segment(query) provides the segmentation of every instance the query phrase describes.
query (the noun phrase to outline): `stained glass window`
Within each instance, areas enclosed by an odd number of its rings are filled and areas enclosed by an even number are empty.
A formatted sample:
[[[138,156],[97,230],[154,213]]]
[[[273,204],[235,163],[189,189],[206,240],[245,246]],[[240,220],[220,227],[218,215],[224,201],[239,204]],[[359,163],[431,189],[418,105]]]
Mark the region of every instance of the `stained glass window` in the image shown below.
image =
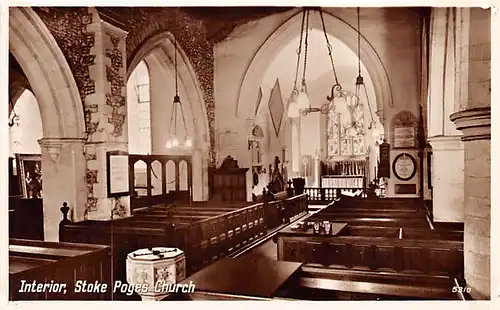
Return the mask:
[[[349,92],[343,92],[335,101],[333,108],[329,110],[327,124],[327,136],[328,156],[353,156],[365,154],[364,137],[364,110],[363,103],[358,101],[353,93]]]

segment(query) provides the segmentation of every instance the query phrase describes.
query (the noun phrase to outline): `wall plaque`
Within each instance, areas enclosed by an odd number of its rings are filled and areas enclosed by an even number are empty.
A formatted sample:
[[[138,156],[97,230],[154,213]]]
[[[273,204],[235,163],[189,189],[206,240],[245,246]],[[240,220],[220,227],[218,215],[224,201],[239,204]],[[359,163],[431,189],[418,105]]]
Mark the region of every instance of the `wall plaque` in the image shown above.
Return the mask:
[[[415,158],[411,155],[407,153],[401,153],[394,159],[393,164],[393,171],[395,175],[398,179],[403,181],[407,181],[411,179],[415,176],[416,172],[416,162]]]
[[[380,161],[378,169],[378,178],[384,177],[389,178],[390,178],[390,146],[386,141],[379,146],[379,155]]]
[[[115,151],[110,151],[106,153],[107,159],[107,187],[108,197],[113,197],[126,196],[130,194],[129,185],[129,160],[127,152]]]
[[[394,147],[397,148],[414,148],[415,146],[415,130],[413,126],[409,127],[395,127],[394,130]]]
[[[417,188],[416,184],[396,184],[395,187],[395,193],[398,194],[417,194]]]
[[[407,111],[401,111],[392,118],[391,125],[391,143],[393,148],[415,148],[417,145],[417,135],[419,124],[417,119],[411,112]]]

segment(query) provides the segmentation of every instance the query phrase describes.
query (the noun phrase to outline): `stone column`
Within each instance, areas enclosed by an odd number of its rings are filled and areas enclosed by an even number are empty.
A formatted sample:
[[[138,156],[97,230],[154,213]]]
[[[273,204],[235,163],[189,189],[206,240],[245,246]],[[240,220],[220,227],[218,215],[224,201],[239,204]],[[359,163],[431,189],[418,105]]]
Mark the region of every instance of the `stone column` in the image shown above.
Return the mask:
[[[490,213],[491,209],[490,196],[490,162],[491,94],[491,77],[490,73],[491,53],[491,44],[490,31],[491,27],[490,10],[484,10],[480,8],[470,8],[470,31],[471,35],[467,43],[462,46],[469,56],[464,60],[468,62],[468,79],[462,81],[462,88],[466,88],[467,100],[462,103],[460,111],[451,115],[451,119],[462,133],[462,140],[464,144],[465,158],[464,164],[465,188],[464,259],[465,278],[467,286],[471,288],[471,296],[475,299],[490,299],[490,228],[491,224]]]
[[[83,215],[85,211],[86,197],[86,188],[85,177],[86,165],[83,151],[85,139],[54,138],[43,138],[38,141],[41,147],[42,163],[43,186],[44,196],[43,194],[44,215],[44,237],[46,241],[58,241],[59,222],[62,220],[62,215],[59,209],[63,202],[67,202],[71,209],[70,220],[77,221],[83,220]]]
[[[87,31],[94,34],[95,38],[91,54],[95,55],[95,62],[89,67],[90,77],[95,83],[95,92],[86,96],[85,107],[91,116],[91,126],[87,130],[89,135],[85,147],[85,155],[87,163],[86,179],[87,189],[87,201],[84,214],[84,219],[105,220],[126,216],[130,214],[130,201],[129,196],[118,198],[107,198],[107,173],[106,152],[111,151],[128,151],[128,145],[126,95],[127,72],[126,67],[126,49],[125,40],[127,33],[120,29],[102,20],[95,8],[90,8],[88,12],[92,14],[92,21],[87,27]],[[128,165],[122,168],[128,170]]]
[[[463,35],[462,25],[459,21],[456,8],[432,8],[430,27],[431,33],[430,40],[429,75],[428,130],[428,141],[432,147],[433,154],[431,171],[432,185],[433,217],[435,222],[463,222],[464,188],[464,155],[463,144],[460,138],[460,133],[449,119],[449,115],[458,110],[461,101],[466,100],[466,97],[460,95],[459,90],[461,86],[460,79],[461,75],[460,48],[459,42]]]

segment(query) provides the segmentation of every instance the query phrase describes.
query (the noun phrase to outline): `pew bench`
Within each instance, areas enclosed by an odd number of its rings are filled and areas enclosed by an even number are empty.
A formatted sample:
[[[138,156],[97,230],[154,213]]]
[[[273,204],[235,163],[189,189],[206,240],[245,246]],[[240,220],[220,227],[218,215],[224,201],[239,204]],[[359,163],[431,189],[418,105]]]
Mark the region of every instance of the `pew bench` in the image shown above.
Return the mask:
[[[99,245],[64,243],[17,239],[9,239],[9,300],[110,300],[110,290],[105,293],[81,293],[75,292],[75,285],[78,280],[90,283],[97,281],[110,284],[111,275],[109,251],[109,247]],[[34,284],[37,288],[39,284],[49,284],[46,288],[36,292],[26,292],[27,285]]]
[[[289,234],[277,233],[278,260],[310,263],[325,267],[341,267],[346,269],[380,271],[405,272],[434,275],[443,275],[453,277],[463,274],[463,243],[458,241],[438,240],[400,239],[392,237],[337,236],[327,236],[323,235],[305,236],[301,234]]]
[[[439,230],[431,230],[427,228],[411,228],[379,226],[356,226],[348,225],[342,232],[340,235],[347,236],[381,237],[389,237],[401,239],[420,239],[424,240],[428,239],[437,240],[463,241],[463,232],[454,230],[447,231]]]
[[[252,255],[245,255],[235,259],[224,259],[200,271],[180,283],[185,284],[194,284],[196,288],[193,293],[186,294],[178,293],[169,295],[165,300],[417,300],[456,300],[460,297],[452,292],[453,280],[447,277],[383,272],[356,271],[331,268],[319,268],[308,264],[278,261]]]

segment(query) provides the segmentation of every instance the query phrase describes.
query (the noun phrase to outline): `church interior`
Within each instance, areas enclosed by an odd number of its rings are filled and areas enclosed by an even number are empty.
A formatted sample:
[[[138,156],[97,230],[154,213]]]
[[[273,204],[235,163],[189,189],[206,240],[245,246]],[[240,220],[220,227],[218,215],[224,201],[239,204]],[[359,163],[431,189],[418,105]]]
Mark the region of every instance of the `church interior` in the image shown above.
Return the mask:
[[[8,28],[9,92],[8,148],[9,300],[490,300],[490,245],[491,9],[465,7],[10,7]]]

